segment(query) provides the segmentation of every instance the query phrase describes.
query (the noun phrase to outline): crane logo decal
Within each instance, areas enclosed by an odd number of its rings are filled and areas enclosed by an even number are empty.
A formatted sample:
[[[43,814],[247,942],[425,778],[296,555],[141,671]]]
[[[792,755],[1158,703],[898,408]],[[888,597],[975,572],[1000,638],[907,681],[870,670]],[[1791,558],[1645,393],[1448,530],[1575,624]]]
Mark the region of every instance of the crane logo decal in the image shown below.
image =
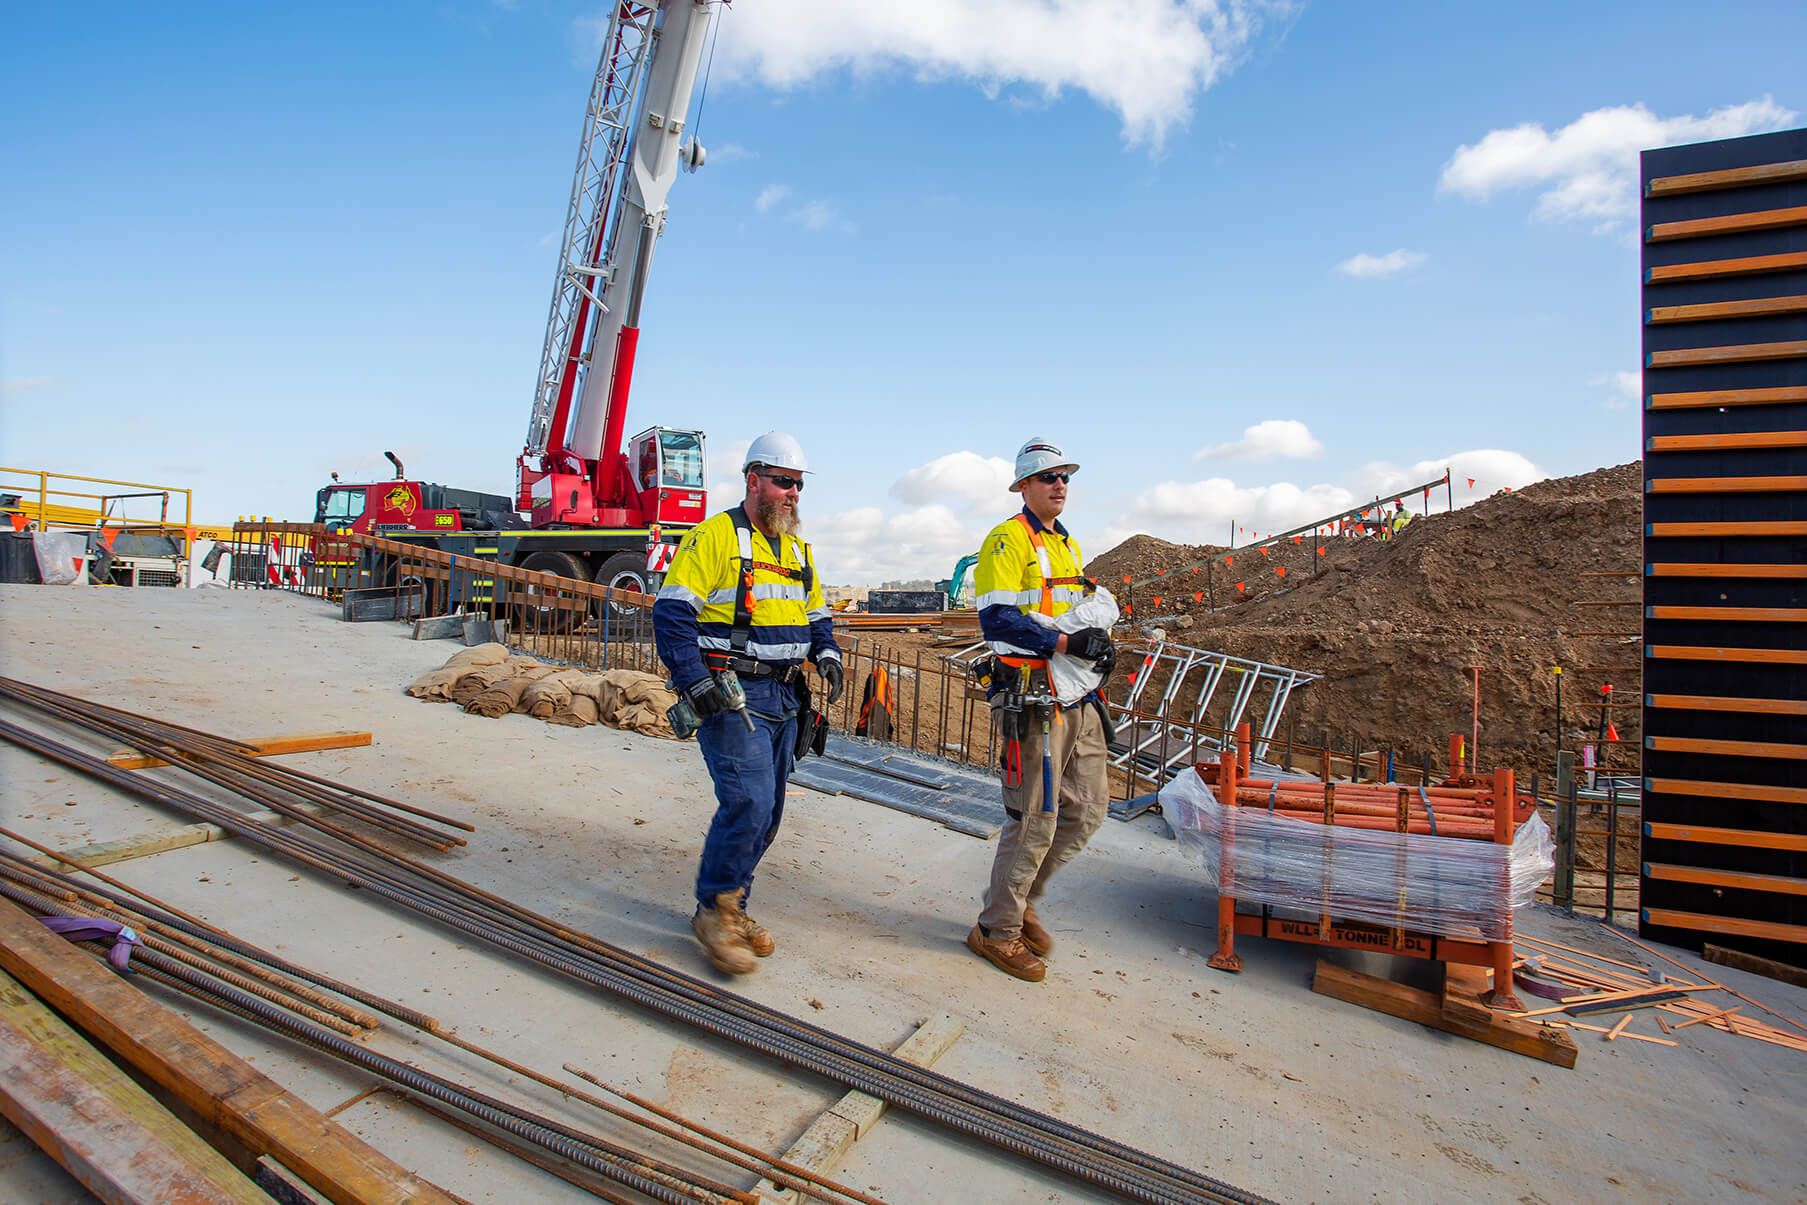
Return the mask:
[[[406,485],[397,485],[384,496],[384,504],[386,509],[398,511],[406,518],[411,518],[417,506],[413,493]]]

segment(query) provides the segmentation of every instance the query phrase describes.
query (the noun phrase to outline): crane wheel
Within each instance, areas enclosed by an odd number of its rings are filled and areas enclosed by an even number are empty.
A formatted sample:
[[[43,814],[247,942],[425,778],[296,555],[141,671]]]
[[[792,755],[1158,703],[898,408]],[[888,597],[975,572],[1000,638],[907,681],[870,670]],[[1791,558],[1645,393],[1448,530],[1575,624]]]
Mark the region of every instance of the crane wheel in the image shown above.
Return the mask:
[[[523,631],[539,634],[565,634],[581,628],[590,615],[590,601],[565,599],[562,606],[537,587],[529,585],[524,588],[524,598],[518,605]],[[551,574],[580,581],[590,581],[587,567],[582,560],[570,554],[556,551],[538,551],[530,554],[522,561],[520,567],[526,570]]]
[[[645,568],[645,557],[640,553],[622,552],[611,556],[601,565],[596,578],[598,583],[616,589],[651,595],[656,591],[652,578]],[[610,602],[602,605],[607,609],[607,639],[612,640],[642,640],[650,638],[650,608],[623,602]]]

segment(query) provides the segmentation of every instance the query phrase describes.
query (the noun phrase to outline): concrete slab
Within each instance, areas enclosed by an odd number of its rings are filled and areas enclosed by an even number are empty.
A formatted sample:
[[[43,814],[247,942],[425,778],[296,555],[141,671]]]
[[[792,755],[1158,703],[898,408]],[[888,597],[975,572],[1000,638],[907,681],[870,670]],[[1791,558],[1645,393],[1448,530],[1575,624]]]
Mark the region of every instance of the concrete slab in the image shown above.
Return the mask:
[[[1041,912],[1059,942],[1046,983],[1031,986],[1001,976],[962,946],[990,862],[990,845],[886,808],[797,789],[752,900],[780,950],[733,989],[862,1041],[891,1047],[929,1016],[952,1010],[968,1027],[937,1069],[1276,1199],[1392,1200],[1801,1199],[1807,1191],[1807,1057],[1694,1026],[1676,1049],[1582,1039],[1579,1067],[1564,1071],[1311,994],[1313,949],[1239,942],[1247,971],[1230,977],[1206,969],[1214,901],[1182,851],[1145,824],[1110,824],[1054,885]],[[448,645],[412,641],[409,624],[343,624],[326,604],[267,592],[65,590],[0,585],[0,672],[231,734],[351,728],[372,730],[374,747],[297,755],[292,764],[459,815],[479,826],[467,849],[432,860],[464,878],[695,975],[712,976],[687,933],[695,855],[714,804],[696,747],[598,728],[567,730],[517,716],[492,721],[405,697],[404,685],[448,656]],[[786,1148],[841,1090],[520,964],[227,840],[119,863],[109,872],[285,953],[434,1013],[465,1036],[551,1074],[566,1060],[773,1151]],[[841,1178],[896,1201],[1091,1200],[1067,1182],[894,1110],[849,1153]],[[476,1201],[580,1199],[578,1192],[383,1093],[356,1102],[340,1120],[444,1187]],[[7,824],[60,849],[188,823],[0,745]],[[230,1019],[192,1014],[203,1028],[323,1109],[353,1099],[370,1085]],[[442,1045],[389,1030],[371,1043],[619,1137],[623,1127],[520,1086]],[[1589,926],[1542,911],[1525,917],[1526,930],[1636,963],[1636,951]],[[1763,1002],[1807,1019],[1807,991],[1699,964]],[[1350,966],[1386,973],[1387,959],[1347,954]],[[0,1165],[0,1197],[16,1199],[11,1169]],[[755,1177],[726,1169],[721,1178],[749,1186]]]

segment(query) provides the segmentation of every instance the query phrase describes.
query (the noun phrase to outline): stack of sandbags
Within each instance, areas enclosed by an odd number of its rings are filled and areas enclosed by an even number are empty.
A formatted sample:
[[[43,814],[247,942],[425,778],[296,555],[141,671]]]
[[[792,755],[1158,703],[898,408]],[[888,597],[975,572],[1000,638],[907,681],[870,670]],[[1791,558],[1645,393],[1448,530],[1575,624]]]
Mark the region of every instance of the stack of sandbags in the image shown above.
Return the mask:
[[[422,676],[406,689],[416,698],[457,703],[469,713],[493,718],[519,711],[562,726],[581,727],[599,723],[665,737],[674,737],[665,713],[676,701],[676,694],[656,675],[624,669],[595,672],[544,664],[526,656],[510,655],[502,644],[490,643],[459,651],[439,669]]]

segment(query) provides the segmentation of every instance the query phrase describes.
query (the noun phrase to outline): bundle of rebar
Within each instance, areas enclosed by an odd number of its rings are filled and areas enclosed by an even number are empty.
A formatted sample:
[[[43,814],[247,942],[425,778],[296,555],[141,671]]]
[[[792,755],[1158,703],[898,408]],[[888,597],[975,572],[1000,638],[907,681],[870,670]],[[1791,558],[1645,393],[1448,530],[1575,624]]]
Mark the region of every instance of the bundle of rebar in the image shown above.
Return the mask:
[[[729,1041],[789,1063],[1128,1199],[1151,1202],[1258,1201],[1259,1197],[1198,1172],[949,1078],[663,966],[402,855],[345,827],[308,815],[314,833],[269,824],[197,794],[120,770],[99,758],[7,721],[0,721],[0,738],[187,815],[217,824],[235,837],[560,973]],[[295,788],[250,773],[222,773],[218,764],[243,755],[184,756],[195,744],[168,725],[146,752],[171,752],[171,763],[282,813],[280,794]],[[0,678],[0,698],[105,735],[119,737],[123,712]]]
[[[0,894],[41,917],[100,919],[124,925],[134,934],[132,969],[145,979],[226,1011],[269,1031],[295,1038],[345,1064],[372,1073],[443,1118],[606,1199],[618,1199],[586,1177],[556,1164],[569,1153],[540,1139],[547,1133],[586,1149],[576,1167],[633,1186],[618,1170],[652,1178],[684,1200],[748,1200],[747,1194],[634,1149],[562,1126],[523,1108],[498,1101],[413,1067],[413,1075],[398,1074],[397,1064],[327,1040],[326,1030],[360,1039],[382,1025],[378,1017],[345,1002],[351,998],[443,1042],[716,1159],[821,1200],[883,1205],[878,1199],[700,1126],[605,1084],[637,1106],[638,1112],[601,1100],[461,1038],[429,1015],[289,961],[15,832],[0,827],[1,835],[93,876],[98,886],[0,849]],[[502,1130],[474,1103],[511,1115],[519,1126]],[[290,1015],[252,1004],[246,994]],[[102,961],[102,950],[88,947]]]

